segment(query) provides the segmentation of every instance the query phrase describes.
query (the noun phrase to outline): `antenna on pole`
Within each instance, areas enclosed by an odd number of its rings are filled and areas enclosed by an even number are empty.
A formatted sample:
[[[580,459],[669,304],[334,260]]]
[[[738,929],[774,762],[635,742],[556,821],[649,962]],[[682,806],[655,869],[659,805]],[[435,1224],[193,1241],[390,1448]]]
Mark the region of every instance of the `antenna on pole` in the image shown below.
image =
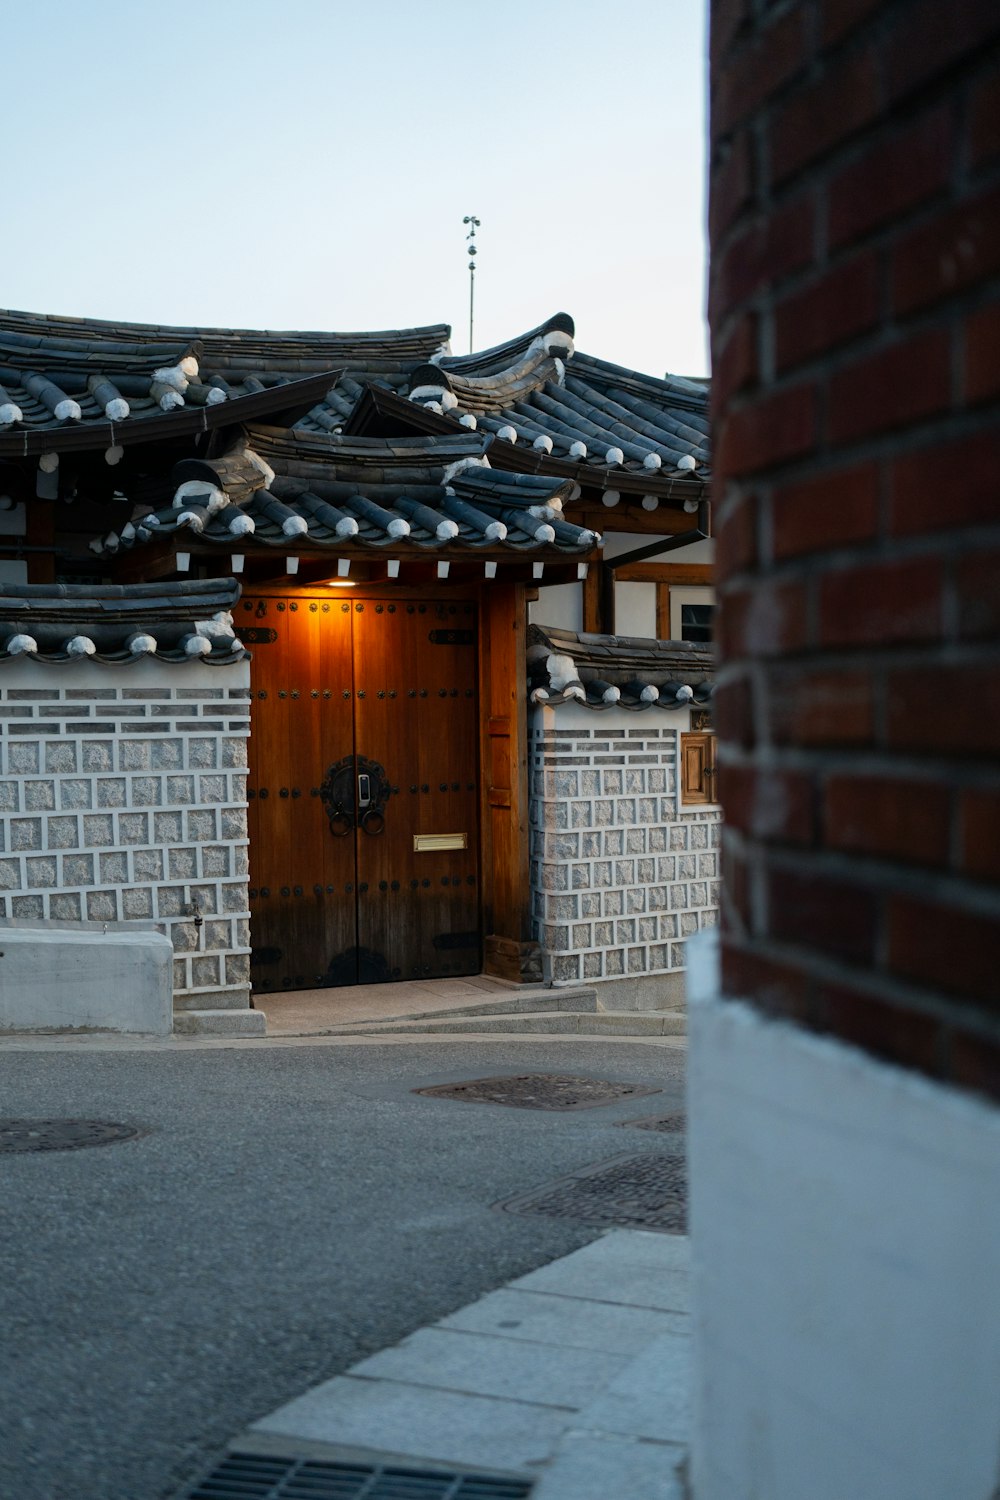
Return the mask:
[[[473,353],[474,295],[474,282],[476,266],[475,259],[477,252],[475,237],[481,223],[478,217],[471,215],[464,217],[463,223],[469,227],[466,237],[468,243],[470,283],[469,318],[469,352]]]

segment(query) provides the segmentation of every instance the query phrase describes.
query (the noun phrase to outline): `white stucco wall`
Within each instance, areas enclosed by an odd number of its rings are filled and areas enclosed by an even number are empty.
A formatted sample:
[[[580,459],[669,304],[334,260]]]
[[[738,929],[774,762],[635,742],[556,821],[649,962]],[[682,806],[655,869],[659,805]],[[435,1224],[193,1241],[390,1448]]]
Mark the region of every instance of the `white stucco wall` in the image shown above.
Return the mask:
[[[538,599],[529,603],[528,610],[529,623],[536,623],[554,628],[578,632],[583,631],[583,583],[574,582],[540,588]]]
[[[615,582],[615,635],[650,639],[657,639],[656,616],[656,585],[650,582]]]
[[[702,1500],[993,1500],[1000,1484],[1000,1113],[986,1102],[927,1082],[830,1039],[817,1038],[719,995],[712,933],[690,943],[688,1111],[695,1369],[692,1495]]]

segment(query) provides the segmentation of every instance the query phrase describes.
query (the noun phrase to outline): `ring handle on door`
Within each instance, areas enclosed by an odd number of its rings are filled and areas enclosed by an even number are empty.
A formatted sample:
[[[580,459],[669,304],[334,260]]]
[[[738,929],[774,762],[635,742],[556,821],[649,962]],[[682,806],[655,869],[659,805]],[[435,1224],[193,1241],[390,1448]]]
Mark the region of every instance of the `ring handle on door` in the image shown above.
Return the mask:
[[[371,775],[365,772],[359,772],[357,779],[357,803],[359,811],[358,823],[362,831],[370,836],[376,836],[384,832],[385,822],[384,817],[378,804],[373,806]]]
[[[347,837],[354,825],[354,819],[340,804],[328,810],[328,814],[331,833],[336,837]]]
[[[344,758],[329,768],[318,793],[325,809],[332,834],[337,837],[346,837],[356,825],[369,836],[379,836],[385,829],[383,805],[392,793],[384,768],[379,764],[364,757],[351,755]]]

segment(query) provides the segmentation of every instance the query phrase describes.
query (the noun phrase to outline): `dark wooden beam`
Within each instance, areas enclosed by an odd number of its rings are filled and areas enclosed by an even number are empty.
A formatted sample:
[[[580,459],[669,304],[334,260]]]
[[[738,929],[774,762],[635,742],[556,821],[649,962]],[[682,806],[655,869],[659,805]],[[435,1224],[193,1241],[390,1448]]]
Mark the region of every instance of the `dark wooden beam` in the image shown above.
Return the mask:
[[[55,508],[53,504],[36,501],[26,506],[26,529],[24,538],[29,583],[53,583],[56,576],[55,538]],[[46,549],[38,551],[26,549]]]
[[[541,980],[540,946],[532,939],[529,870],[527,699],[525,663],[526,603],[524,586],[499,584],[483,589],[480,634],[483,879],[484,885],[484,970],[517,983]]]
[[[622,582],[650,582],[669,585],[712,585],[715,572],[713,564],[673,564],[650,561],[630,564],[615,570],[617,579]]]

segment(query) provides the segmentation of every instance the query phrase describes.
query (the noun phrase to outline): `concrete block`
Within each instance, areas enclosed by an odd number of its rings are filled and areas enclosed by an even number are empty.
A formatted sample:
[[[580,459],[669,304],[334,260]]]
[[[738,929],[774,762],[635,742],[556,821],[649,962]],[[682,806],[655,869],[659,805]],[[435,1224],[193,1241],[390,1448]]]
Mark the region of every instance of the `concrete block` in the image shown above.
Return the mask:
[[[432,1328],[420,1330],[395,1347],[382,1351],[352,1367],[352,1375],[392,1380],[576,1410],[597,1398],[615,1377],[624,1374],[630,1364],[626,1356],[604,1353],[597,1359],[582,1359],[578,1350],[537,1345],[501,1337]]]
[[[175,1024],[179,1013],[185,1011],[208,1012],[213,1013],[217,1011],[248,1011],[250,990],[248,983],[230,988],[222,988],[175,995]]]
[[[0,921],[0,1031],[40,1031],[85,1029],[164,1035],[172,1030],[172,946],[164,933],[150,924],[87,922],[73,923]]]
[[[205,1009],[199,1010],[178,1011],[174,1016],[173,1027],[175,1034],[189,1034],[232,1036],[266,1036],[266,1015],[263,1011],[246,1009]]]
[[[658,1339],[644,1349],[580,1412],[580,1425],[585,1428],[686,1445],[691,1439],[691,1346],[688,1337],[669,1335]]]
[[[688,1239],[683,1236],[662,1235],[641,1231],[617,1231],[598,1240],[567,1257],[529,1273],[511,1284],[513,1289],[682,1313],[688,1310]]]
[[[682,1500],[685,1492],[678,1470],[684,1452],[667,1444],[639,1441],[623,1436],[571,1430],[564,1438],[553,1461],[547,1466],[532,1493],[533,1500],[608,1500],[619,1496],[634,1500]]]
[[[687,1315],[643,1307],[591,1301],[555,1294],[501,1289],[443,1319],[438,1326],[471,1332],[498,1335],[508,1339],[547,1343],[561,1347],[605,1351],[615,1354],[634,1355],[638,1348],[660,1335],[683,1332],[687,1325]]]
[[[512,1400],[503,1400],[388,1381],[377,1381],[341,1376],[326,1382],[253,1425],[252,1431],[335,1443],[354,1447],[411,1454],[414,1460],[424,1459],[466,1467],[520,1471],[543,1462],[553,1450],[566,1422],[565,1410]]]

